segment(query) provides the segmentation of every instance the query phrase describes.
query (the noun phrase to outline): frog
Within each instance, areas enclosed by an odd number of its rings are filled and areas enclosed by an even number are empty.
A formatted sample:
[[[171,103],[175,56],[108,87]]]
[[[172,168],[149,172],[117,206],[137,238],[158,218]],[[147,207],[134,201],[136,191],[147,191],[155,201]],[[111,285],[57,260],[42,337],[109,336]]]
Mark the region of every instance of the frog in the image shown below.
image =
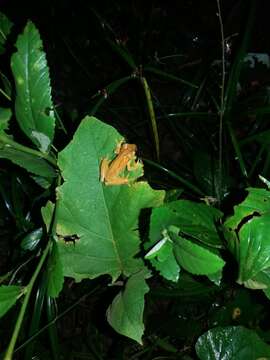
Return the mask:
[[[107,185],[122,185],[130,183],[128,177],[121,177],[120,174],[126,169],[129,171],[135,170],[139,166],[139,161],[136,161],[136,155],[137,147],[135,144],[131,144],[125,143],[122,139],[117,145],[115,151],[116,157],[110,161],[106,158],[101,159],[100,172],[100,181]]]

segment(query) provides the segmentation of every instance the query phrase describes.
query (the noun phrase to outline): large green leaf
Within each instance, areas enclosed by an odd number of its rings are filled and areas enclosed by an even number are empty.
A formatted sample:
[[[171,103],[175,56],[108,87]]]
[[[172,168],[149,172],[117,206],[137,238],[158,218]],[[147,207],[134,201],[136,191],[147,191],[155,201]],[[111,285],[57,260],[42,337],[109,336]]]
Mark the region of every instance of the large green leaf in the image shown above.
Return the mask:
[[[17,300],[23,293],[22,288],[18,286],[9,285],[11,286],[9,286],[4,285],[0,286],[0,317],[1,317],[15,304]]]
[[[240,326],[238,327],[218,327],[210,330],[201,336],[199,338],[195,346],[197,354],[200,360],[252,360],[266,360],[270,358],[270,346],[263,342],[255,332]]]
[[[249,220],[252,216],[261,215],[267,212],[270,212],[270,191],[265,189],[257,188],[247,188],[248,193],[244,201],[234,207],[234,212],[233,216],[231,216],[226,220],[225,225],[230,231],[236,231],[240,224],[244,224],[245,220]]]
[[[5,44],[7,39],[7,37],[9,34],[13,25],[13,23],[8,19],[6,15],[0,12],[0,53],[1,55],[4,51]]]
[[[131,338],[142,344],[141,339],[144,331],[143,318],[144,300],[144,296],[149,290],[145,280],[150,276],[148,270],[143,270],[129,277],[123,292],[122,290],[115,298],[107,311],[107,316],[108,322],[112,325],[114,329],[122,334]]]
[[[268,253],[270,248],[270,238],[268,234],[268,230],[270,219],[270,194],[269,190],[254,188],[248,188],[248,194],[243,202],[234,207],[234,214],[227,219],[225,223],[225,229],[224,233],[228,242],[228,247],[235,257],[239,265],[239,271],[238,282],[243,283],[246,287],[254,289],[267,289],[269,285],[268,270],[270,266],[270,262]]]
[[[111,158],[115,157],[114,151],[118,142],[124,139],[113,128],[92,117],[86,117],[81,123],[71,142],[59,155],[59,165],[65,182],[57,190],[58,203],[57,208],[57,230],[59,252],[63,267],[64,275],[72,277],[79,281],[84,278],[94,278],[103,274],[109,274],[115,281],[121,273],[127,276],[141,270],[144,266],[142,260],[133,258],[140,250],[138,231],[138,217],[142,208],[157,206],[162,203],[164,196],[164,191],[154,191],[145,181],[135,182],[128,185],[107,186],[100,182],[100,167],[101,159],[105,157]],[[132,181],[142,174],[142,169],[140,165],[137,171],[125,171]]]
[[[53,139],[55,122],[54,114],[52,110],[53,106],[51,98],[51,91],[49,73],[45,54],[42,50],[42,42],[40,38],[39,33],[34,24],[29,21],[26,26],[22,35],[19,36],[16,45],[18,51],[12,56],[11,63],[11,67],[15,79],[16,89],[16,97],[15,108],[17,120],[22,130],[42,152],[48,152],[51,143]]]
[[[260,217],[255,217],[250,220],[240,229],[239,236],[240,241],[239,252],[239,264],[240,268],[239,273],[239,277],[238,281],[241,283],[253,278],[255,276],[261,271],[267,269],[270,265],[270,235],[269,231],[270,225],[270,213],[264,215]]]
[[[194,243],[178,235],[171,233],[174,243],[174,253],[177,260],[180,265],[186,270],[193,274],[202,275],[208,275],[213,274],[221,270],[225,264],[225,263],[219,255],[209,250],[204,247]]]
[[[212,207],[205,204],[192,202],[187,200],[178,200],[166,204],[161,207],[153,209],[151,217],[150,230],[149,235],[150,241],[145,244],[145,250],[154,249],[161,242],[164,237],[164,230],[168,229],[171,225],[177,226],[180,230],[182,234],[193,238],[210,247],[217,248],[223,247],[221,241],[216,229],[215,222],[221,217],[222,213]],[[181,263],[176,261],[175,254],[175,243],[173,246],[167,242],[154,258],[146,256],[151,262],[154,267],[159,271],[162,276],[169,280],[177,281],[179,277],[180,267]],[[194,244],[194,248],[200,248],[204,253],[204,248]],[[217,267],[215,272],[221,269],[223,267]],[[194,267],[192,266],[193,270],[195,271]]]

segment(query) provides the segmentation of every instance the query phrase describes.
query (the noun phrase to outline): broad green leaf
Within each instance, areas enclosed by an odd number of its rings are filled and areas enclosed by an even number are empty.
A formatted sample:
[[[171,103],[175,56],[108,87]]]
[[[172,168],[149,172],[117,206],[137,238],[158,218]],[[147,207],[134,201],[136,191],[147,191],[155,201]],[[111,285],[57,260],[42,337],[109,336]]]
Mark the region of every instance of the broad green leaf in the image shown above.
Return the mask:
[[[225,264],[221,257],[207,249],[206,248],[187,240],[180,236],[173,233],[170,234],[174,242],[174,253],[177,260],[180,266],[181,266],[186,270],[193,274],[200,275],[208,275],[213,274],[221,270]]]
[[[188,235],[189,237],[193,237],[206,245],[216,248],[223,247],[215,226],[215,222],[221,217],[222,213],[215,209],[207,205],[200,203],[196,203],[186,200],[179,200],[168,203],[161,207],[153,209],[151,217],[149,237],[150,241],[145,244],[145,249],[149,251],[152,248],[163,238],[164,230],[168,229],[171,225],[177,226],[180,230],[183,236]],[[153,259],[150,259],[152,265],[168,280],[177,281],[179,277],[180,267],[181,263],[177,262],[175,255],[175,244],[172,246],[166,245],[172,249],[168,253],[167,258],[157,256]]]
[[[242,283],[256,276],[259,272],[264,270],[270,267],[270,235],[269,231],[270,223],[270,213],[263,215],[259,217],[255,217],[250,220],[242,226],[239,232],[239,238],[240,242],[239,249],[239,283]]]
[[[39,243],[43,234],[43,230],[42,228],[38,228],[32,231],[23,238],[20,245],[23,250],[33,251]]]
[[[248,194],[244,201],[234,207],[234,212],[233,216],[229,217],[226,221],[224,225],[230,230],[228,231],[234,231],[238,228],[239,224],[249,220],[252,217],[260,214],[261,215],[267,212],[270,212],[270,191],[265,189],[257,188],[247,188]]]
[[[48,295],[53,298],[57,297],[62,289],[64,282],[63,268],[57,245],[54,243],[52,248],[48,262],[48,269],[47,267],[48,275]]]
[[[179,200],[168,204],[168,208],[173,211],[179,220],[178,224],[171,224],[173,225],[177,225],[180,229],[181,232],[189,236],[193,237],[202,243],[208,246],[215,248],[222,248],[223,246],[222,241],[217,231],[216,227],[216,223],[222,216],[222,212],[221,212],[213,207],[202,203],[197,203],[187,200]]]
[[[3,285],[1,286],[0,287],[0,317],[1,317],[15,304],[17,300],[23,293],[22,288],[18,286],[8,285],[10,286]]]
[[[143,318],[144,300],[144,296],[149,290],[145,280],[151,276],[147,270],[143,270],[131,276],[126,283],[124,291],[121,291],[115,298],[107,311],[107,320],[114,329],[123,335],[127,336],[142,344],[142,337],[144,330]]]
[[[128,276],[140,270],[144,267],[142,260],[133,258],[140,250],[138,227],[138,219],[141,209],[160,205],[164,197],[164,191],[154,191],[145,181],[133,182],[143,173],[141,164],[136,171],[125,170],[122,175],[130,179],[130,185],[106,186],[100,180],[100,163],[103,158],[115,159],[115,150],[117,143],[123,139],[114,128],[101,122],[93,117],[86,117],[81,123],[69,145],[59,154],[59,166],[65,182],[57,190],[58,205],[57,214],[57,231],[59,252],[63,266],[64,275],[72,277],[78,281],[84,278],[94,278],[103,274],[110,274],[115,281],[121,273]]]
[[[0,108],[0,133],[8,129],[9,121],[12,115],[12,113],[11,109],[7,108]]]
[[[270,245],[270,240],[267,231],[267,227],[270,220],[270,194],[269,190],[254,188],[249,188],[247,196],[243,202],[234,207],[234,214],[226,220],[224,233],[228,243],[228,247],[235,257],[239,264],[239,273],[238,282],[243,283],[246,287],[254,289],[266,289],[269,285],[267,280],[264,274],[270,266],[269,257],[267,253]]]
[[[5,146],[0,147],[0,158],[8,159],[17,165],[36,175],[43,177],[47,179],[50,183],[56,175],[56,171],[48,162],[43,159],[36,156],[16,149],[10,146],[5,145]]]
[[[0,54],[2,54],[4,52],[5,48],[5,44],[8,36],[10,32],[13,25],[13,24],[8,18],[6,15],[0,12]]]
[[[195,346],[197,354],[200,360],[248,360],[246,359],[255,360],[265,360],[270,359],[270,346],[263,342],[257,334],[253,331],[240,326],[236,327],[230,326],[232,327],[218,327],[210,330],[201,336],[199,338]]]
[[[12,55],[11,66],[15,81],[16,89],[16,97],[15,108],[17,121],[24,132],[38,148],[41,152],[48,152],[54,136],[55,117],[53,111],[53,104],[51,98],[51,92],[49,72],[45,55],[42,49],[42,42],[40,38],[39,33],[34,24],[29,21],[26,26],[22,35],[19,36],[16,45],[18,51]]]
[[[197,203],[187,200],[179,200],[163,205],[165,206],[153,209],[151,218],[150,233],[151,245],[155,243],[160,239],[162,231],[172,224],[180,228],[181,233],[193,237],[204,244],[216,248],[223,248],[222,242],[218,234],[215,224],[216,221],[221,218],[222,214],[221,212],[214,208],[205,204]]]

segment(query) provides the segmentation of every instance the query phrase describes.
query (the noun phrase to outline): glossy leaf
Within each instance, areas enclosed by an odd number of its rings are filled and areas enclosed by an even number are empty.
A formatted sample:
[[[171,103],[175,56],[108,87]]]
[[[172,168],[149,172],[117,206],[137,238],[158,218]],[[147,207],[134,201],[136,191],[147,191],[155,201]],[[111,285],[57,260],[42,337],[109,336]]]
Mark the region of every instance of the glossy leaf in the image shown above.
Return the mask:
[[[270,194],[269,190],[253,188],[249,188],[247,196],[243,202],[234,207],[234,214],[227,219],[225,223],[225,229],[224,233],[228,243],[228,248],[234,255],[239,265],[239,272],[238,281],[247,287],[252,288],[265,288],[269,285],[268,281],[262,281],[261,276],[266,277],[260,272],[265,271],[270,266],[267,252],[269,247],[270,241],[267,231],[267,227],[269,222],[270,206]]]
[[[11,62],[11,66],[15,81],[16,87],[16,97],[15,108],[17,121],[24,132],[38,148],[41,152],[48,152],[54,136],[54,132],[55,120],[53,110],[53,105],[51,97],[51,91],[49,73],[45,54],[42,50],[42,43],[38,31],[33,24],[29,21],[26,26],[22,35],[19,36],[16,45],[18,50],[12,57]]]
[[[139,252],[138,217],[142,208],[160,205],[164,197],[164,191],[155,191],[145,182],[134,182],[142,173],[141,164],[136,171],[124,171],[124,175],[128,176],[130,180],[130,185],[106,186],[100,181],[100,164],[102,157],[114,158],[116,145],[123,139],[115,129],[92,117],[86,117],[77,130],[72,141],[59,155],[59,165],[65,182],[57,190],[58,205],[57,216],[57,229],[59,253],[63,266],[64,275],[72,277],[78,281],[84,278],[94,278],[103,274],[110,274],[115,281],[121,273],[128,276],[140,270],[144,267],[142,260],[133,258]]]
[[[255,217],[250,220],[245,224],[241,227],[239,234],[240,243],[239,250],[239,277],[238,281],[241,283],[253,278],[255,276],[261,271],[267,269],[270,265],[270,235],[269,231],[270,223],[270,213],[264,215],[260,217]]]
[[[31,232],[24,237],[21,243],[21,248],[24,250],[33,251],[39,243],[43,234],[43,232],[42,228],[37,228],[39,229],[36,229]]]
[[[0,317],[1,317],[15,304],[17,300],[22,294],[22,288],[18,286],[8,285],[10,286],[3,285],[1,286],[0,287]]]
[[[201,336],[199,338],[195,346],[197,354],[200,360],[238,360],[255,359],[269,359],[270,355],[270,346],[263,342],[257,334],[253,331],[240,326],[236,327],[218,327],[210,330]]]
[[[5,44],[8,36],[12,28],[13,24],[8,18],[6,15],[0,12],[0,54],[2,54],[4,52],[5,48]]]
[[[240,223],[244,223],[245,218],[247,220],[254,216],[263,214],[270,211],[270,191],[264,189],[258,188],[247,188],[248,193],[244,201],[234,207],[234,212],[233,216],[231,216],[226,220],[225,225],[230,231],[235,231]]]
[[[124,290],[117,295],[110,306],[107,311],[107,316],[108,322],[112,325],[115,330],[124,335],[129,337],[142,344],[142,340],[141,340],[144,330],[143,320],[144,298],[145,294],[150,290],[145,281],[150,276],[148,270],[143,270],[129,277]]]

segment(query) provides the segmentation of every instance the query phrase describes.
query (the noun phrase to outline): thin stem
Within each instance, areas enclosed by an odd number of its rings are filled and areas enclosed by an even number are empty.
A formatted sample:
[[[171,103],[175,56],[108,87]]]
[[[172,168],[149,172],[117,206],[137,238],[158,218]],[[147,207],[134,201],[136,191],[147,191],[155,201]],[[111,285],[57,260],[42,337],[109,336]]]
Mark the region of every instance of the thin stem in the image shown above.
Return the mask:
[[[4,360],[11,360],[13,355],[14,349],[19,333],[24,317],[26,310],[34,284],[45,261],[51,247],[51,241],[48,241],[48,243],[42,255],[35,271],[29,283],[26,288],[26,294],[24,298],[23,303],[20,310],[10,342],[7,351],[5,355]]]
[[[3,134],[1,135],[0,136],[0,142],[1,142],[12,147],[17,150],[36,156],[40,158],[44,158],[46,160],[55,167],[56,165],[57,167],[57,163],[55,159],[49,155],[45,153],[43,153],[37,150],[27,147],[16,142],[7,136]]]
[[[196,193],[201,196],[205,196],[205,194],[198,188],[192,184],[188,181],[183,178],[172,171],[150,160],[143,158],[143,161],[148,164],[157,168],[160,169],[168,174],[173,178],[177,179],[180,183],[184,184],[185,186]]]
[[[11,101],[11,99],[9,95],[7,95],[5,91],[0,88],[0,93],[10,101]]]
[[[159,160],[160,150],[159,142],[159,138],[157,126],[156,118],[152,100],[151,92],[147,81],[145,77],[141,77],[140,79],[145,93],[148,110],[151,122],[153,132],[155,143],[157,159]]]
[[[218,138],[219,146],[218,167],[219,167],[218,171],[219,177],[219,184],[218,199],[220,203],[220,191],[222,188],[222,155],[223,143],[222,139],[223,135],[223,126],[224,110],[224,106],[225,84],[225,77],[226,73],[225,64],[225,44],[224,29],[222,17],[221,15],[220,0],[217,0],[217,6],[218,10],[217,15],[219,20],[220,28],[221,40],[222,62],[222,71],[221,86],[220,101],[219,122],[219,140]]]
[[[92,289],[87,293],[82,296],[69,307],[60,314],[58,315],[52,320],[48,323],[42,328],[29,338],[14,351],[14,353],[16,353],[21,350],[29,343],[46,330],[52,325],[54,324],[72,310],[80,303],[84,300],[89,296],[94,293],[99,289],[100,289],[104,288],[102,284],[101,285],[99,284],[93,289]]]

